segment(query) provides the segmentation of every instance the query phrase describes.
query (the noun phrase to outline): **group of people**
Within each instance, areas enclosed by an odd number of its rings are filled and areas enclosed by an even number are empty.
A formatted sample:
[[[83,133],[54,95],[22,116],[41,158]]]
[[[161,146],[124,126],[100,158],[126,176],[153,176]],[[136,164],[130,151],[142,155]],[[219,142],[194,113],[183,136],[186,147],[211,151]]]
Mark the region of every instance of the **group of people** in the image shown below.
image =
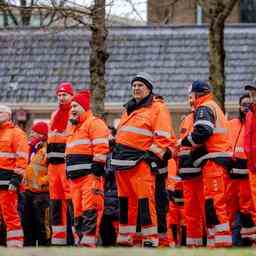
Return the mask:
[[[162,96],[154,94],[154,82],[148,73],[140,73],[131,80],[132,97],[125,105],[117,129],[109,128],[104,120],[94,115],[90,109],[90,93],[86,90],[75,92],[71,83],[65,82],[57,86],[58,109],[51,116],[50,123],[36,122],[32,127],[29,137],[11,122],[11,109],[4,105],[0,105],[0,206],[1,222],[0,233],[7,247],[74,245],[94,248],[99,245],[157,247],[162,246],[171,247],[183,245],[190,247],[229,247],[235,244],[253,244],[256,237],[256,83],[245,86],[245,93],[239,100],[239,117],[228,121],[223,112],[213,98],[213,88],[208,82],[197,80],[192,82],[189,88],[188,99],[191,109],[190,113],[182,119],[178,135],[174,134],[170,113]]]

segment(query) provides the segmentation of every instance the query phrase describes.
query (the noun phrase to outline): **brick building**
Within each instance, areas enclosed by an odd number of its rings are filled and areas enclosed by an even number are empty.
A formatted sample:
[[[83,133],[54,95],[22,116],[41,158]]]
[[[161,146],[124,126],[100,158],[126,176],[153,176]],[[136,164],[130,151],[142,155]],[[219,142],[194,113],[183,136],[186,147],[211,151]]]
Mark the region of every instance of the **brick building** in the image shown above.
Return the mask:
[[[207,23],[207,18],[204,14],[201,7],[196,2],[196,0],[178,0],[174,1],[166,0],[148,0],[148,6],[147,10],[148,22],[150,25],[157,24],[202,24]],[[237,4],[228,18],[226,23],[249,23],[256,22],[256,0],[240,0]]]

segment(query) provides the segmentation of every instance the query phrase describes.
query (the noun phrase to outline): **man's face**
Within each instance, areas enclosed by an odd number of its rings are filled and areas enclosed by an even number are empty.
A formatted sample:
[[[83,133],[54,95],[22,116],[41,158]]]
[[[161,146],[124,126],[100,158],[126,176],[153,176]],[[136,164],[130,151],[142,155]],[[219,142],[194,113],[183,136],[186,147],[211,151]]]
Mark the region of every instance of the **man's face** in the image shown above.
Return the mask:
[[[70,102],[72,98],[72,95],[69,94],[65,92],[59,92],[57,95],[59,105],[61,105],[66,104]]]
[[[256,104],[256,90],[249,90],[249,94],[251,103]]]
[[[74,119],[78,118],[81,114],[82,115],[85,111],[82,106],[75,101],[72,101],[71,104],[71,118]]]
[[[134,97],[136,101],[140,101],[144,98],[150,94],[150,89],[142,82],[138,81],[134,81],[132,85],[132,91],[133,99]]]
[[[194,106],[196,99],[196,93],[195,92],[191,92],[189,95],[190,100],[189,98],[190,102],[192,102]]]
[[[247,98],[243,98],[240,104],[240,112],[245,113],[247,113],[249,111],[251,102],[249,97],[245,97]]]
[[[10,114],[6,112],[0,112],[0,124],[10,120]]]
[[[194,97],[192,97],[192,93],[190,93],[188,97],[188,101],[190,106],[193,111],[194,108],[194,103],[195,105]]]

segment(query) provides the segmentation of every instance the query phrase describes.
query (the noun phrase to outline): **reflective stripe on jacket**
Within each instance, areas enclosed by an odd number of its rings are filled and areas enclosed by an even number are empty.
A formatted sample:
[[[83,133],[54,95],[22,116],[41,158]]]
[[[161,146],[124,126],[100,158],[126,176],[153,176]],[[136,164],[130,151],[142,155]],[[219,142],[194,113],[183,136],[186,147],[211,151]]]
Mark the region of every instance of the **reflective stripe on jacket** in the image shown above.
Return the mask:
[[[195,111],[196,115],[196,119],[194,123],[194,127],[192,132],[186,137],[191,144],[194,148],[199,146],[204,145],[208,153],[202,156],[195,161],[193,166],[198,167],[206,160],[210,159],[224,166],[229,168],[232,161],[231,160],[232,155],[231,148],[228,137],[228,126],[227,121],[224,114],[220,108],[212,99],[213,96],[210,94],[205,96],[198,98],[196,102],[196,109]],[[209,136],[205,137],[205,141],[203,141],[200,145],[194,142],[195,138],[201,134],[208,131],[210,131]],[[209,110],[208,113],[212,113],[213,117],[206,120],[204,116],[204,111],[206,112],[207,108]]]
[[[92,165],[94,162],[103,164],[104,165],[106,161],[107,155],[109,151],[109,147],[108,143],[109,133],[108,129],[104,121],[99,118],[94,117],[90,111],[87,111],[81,116],[79,124],[73,127],[72,134],[67,140],[65,155],[66,155],[67,175],[71,179],[83,176],[89,174],[91,170]]]
[[[65,155],[65,151],[66,143],[67,139],[70,134],[69,129],[70,129],[69,125],[66,130],[64,132],[60,132],[51,130],[50,129],[48,133],[47,150],[47,154],[48,162],[51,164],[60,164],[65,162],[65,158],[64,160]],[[56,112],[56,110],[52,115],[51,119],[52,121]],[[48,126],[51,127],[51,126],[52,125]]]
[[[26,135],[21,129],[13,125],[13,123],[8,121],[0,126],[0,169],[8,170],[22,176],[24,175],[26,167],[27,167],[29,150],[28,147],[28,143]]]
[[[176,162],[172,159],[168,161],[168,177],[166,181],[166,188],[168,192],[169,196],[169,200],[170,200],[177,205],[183,206],[182,205],[184,204],[183,189],[183,182],[180,176],[181,175],[177,176],[178,172],[177,170],[177,166]]]
[[[236,178],[241,178],[248,177],[247,158],[244,148],[244,124],[237,118],[233,119],[228,122],[229,126],[229,140],[231,144],[233,155],[233,167],[230,171],[230,173],[231,177]]]
[[[248,166],[249,170],[255,172],[256,170],[256,153],[255,155],[256,149],[256,108],[255,103],[252,107],[251,111],[250,111],[246,114],[246,118],[244,136],[244,146],[245,152],[248,158]]]
[[[194,167],[191,152],[192,154],[192,147],[181,146],[179,151],[178,154],[178,175],[184,179],[187,179],[195,177],[201,175],[201,168],[199,167]],[[187,136],[193,129],[194,121],[194,113],[191,113],[185,117],[182,121],[180,125],[180,135],[179,135],[181,140]]]
[[[144,151],[148,151],[148,150],[152,152],[161,159],[166,151],[167,148],[174,146],[175,142],[175,136],[172,128],[170,114],[166,106],[161,100],[153,99],[148,105],[137,109],[132,112],[133,113],[128,114],[127,111],[122,115],[117,131],[116,138],[116,143],[133,148],[139,150]]]

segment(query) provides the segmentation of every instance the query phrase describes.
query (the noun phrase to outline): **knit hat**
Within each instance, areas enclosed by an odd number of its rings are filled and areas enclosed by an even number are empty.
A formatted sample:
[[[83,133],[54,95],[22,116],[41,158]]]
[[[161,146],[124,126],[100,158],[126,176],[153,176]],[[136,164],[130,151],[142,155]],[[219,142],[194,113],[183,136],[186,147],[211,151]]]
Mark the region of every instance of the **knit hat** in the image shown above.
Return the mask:
[[[38,122],[34,124],[33,125],[31,129],[33,131],[43,135],[47,135],[48,133],[48,126],[46,122],[41,121],[39,122]]]
[[[90,109],[90,94],[89,90],[85,90],[81,91],[77,94],[74,96],[72,101],[75,101],[76,102],[83,107],[86,111]]]
[[[189,88],[190,92],[199,92],[197,93],[203,92],[207,92],[205,93],[210,92],[208,93],[212,92],[212,86],[209,84],[201,80],[195,80],[197,81],[193,81],[190,90]]]
[[[131,85],[136,81],[139,81],[144,83],[150,90],[151,92],[153,89],[153,80],[152,78],[148,73],[145,72],[137,74],[133,79],[132,78]]]
[[[252,83],[249,84],[244,87],[244,89],[248,91],[249,90],[256,90],[256,80],[255,78],[252,82]]]
[[[12,114],[12,112],[11,108],[7,107],[9,106],[4,105],[0,105],[0,112],[2,112]]]
[[[59,84],[56,89],[56,94],[57,96],[59,92],[65,92],[73,96],[74,95],[74,91],[72,83],[68,82],[63,82]]]

